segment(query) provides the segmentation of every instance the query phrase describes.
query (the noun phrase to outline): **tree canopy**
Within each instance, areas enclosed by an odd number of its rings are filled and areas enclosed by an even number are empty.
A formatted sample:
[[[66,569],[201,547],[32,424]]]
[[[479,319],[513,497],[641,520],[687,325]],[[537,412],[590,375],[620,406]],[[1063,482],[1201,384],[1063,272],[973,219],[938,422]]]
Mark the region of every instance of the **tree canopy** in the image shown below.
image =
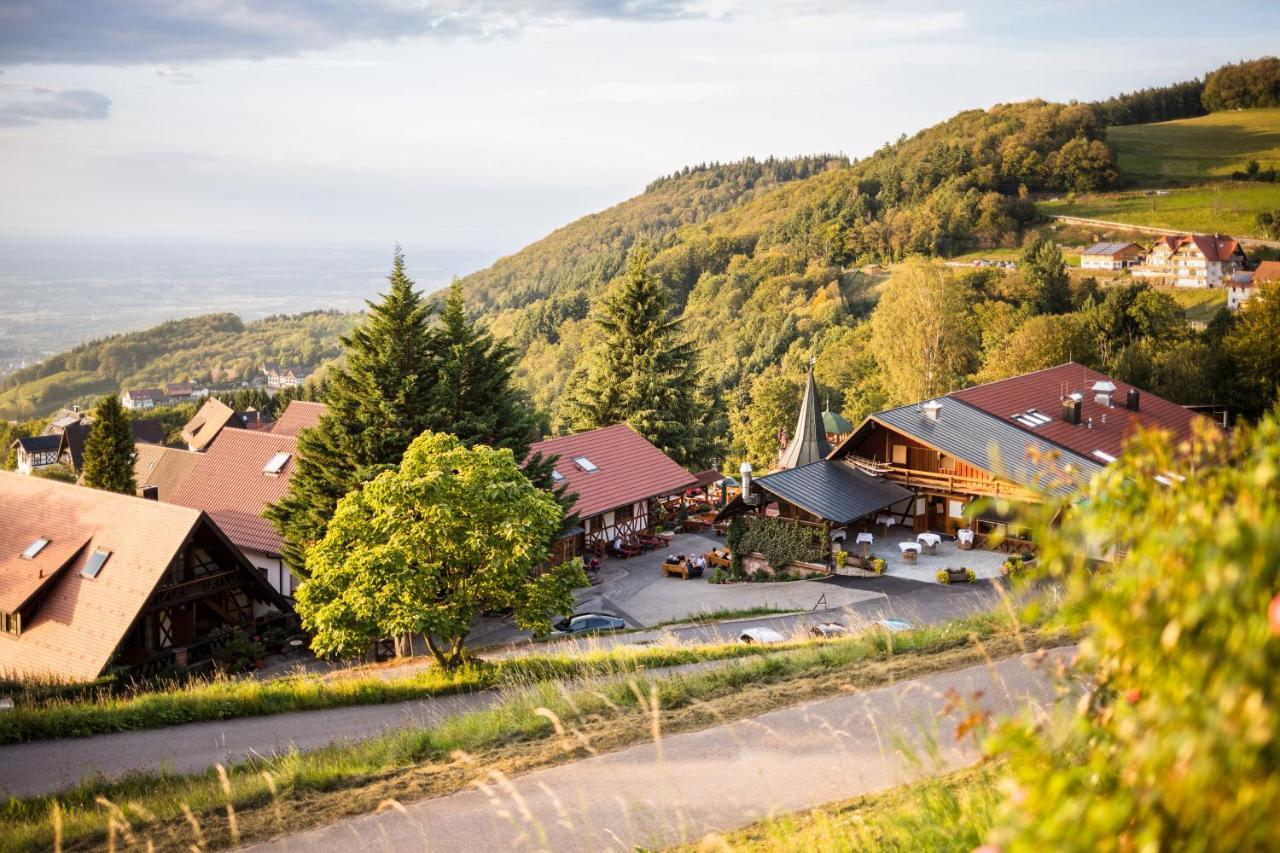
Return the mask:
[[[322,656],[350,656],[366,651],[377,637],[424,634],[429,650],[442,666],[453,667],[463,662],[463,645],[474,617],[482,610],[514,609],[516,624],[535,633],[549,631],[551,614],[572,612],[572,590],[587,583],[579,559],[535,573],[548,555],[550,542],[560,529],[563,509],[554,497],[525,478],[512,451],[480,445],[470,449],[451,435],[425,432],[410,445],[397,469],[386,471],[341,499],[324,538],[311,548],[306,561],[313,574],[297,591],[297,609],[307,630],[314,633],[313,649]]]
[[[93,423],[85,442],[83,460],[83,481],[86,486],[131,495],[137,491],[134,469],[136,453],[131,422],[118,397],[113,394],[102,398],[93,411]]]

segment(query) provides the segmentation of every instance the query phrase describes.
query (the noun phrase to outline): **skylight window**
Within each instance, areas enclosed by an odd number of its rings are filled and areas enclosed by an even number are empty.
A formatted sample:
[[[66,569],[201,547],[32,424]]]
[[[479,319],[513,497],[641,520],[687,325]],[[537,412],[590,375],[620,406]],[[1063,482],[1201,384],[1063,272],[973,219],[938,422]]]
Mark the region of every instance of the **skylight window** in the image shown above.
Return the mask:
[[[30,560],[35,558],[50,542],[49,538],[42,537],[35,540],[22,554],[22,558]]]
[[[1025,426],[1033,429],[1048,423],[1053,419],[1033,408],[1024,411],[1017,413],[1011,416],[1012,419]]]
[[[280,473],[283,468],[288,462],[292,454],[287,452],[278,452],[272,457],[263,468],[263,473],[271,475],[276,475]]]
[[[581,470],[588,472],[594,472],[598,470],[598,467],[585,456],[572,457],[574,462]]]
[[[96,549],[90,557],[81,573],[84,577],[92,579],[96,578],[110,556],[112,552],[102,549]]]
[[[553,480],[558,482],[565,480],[565,476],[558,471],[553,470],[552,473]]]
[[[1116,457],[1099,449],[1093,451],[1092,454],[1097,458],[1109,464],[1116,462]]]

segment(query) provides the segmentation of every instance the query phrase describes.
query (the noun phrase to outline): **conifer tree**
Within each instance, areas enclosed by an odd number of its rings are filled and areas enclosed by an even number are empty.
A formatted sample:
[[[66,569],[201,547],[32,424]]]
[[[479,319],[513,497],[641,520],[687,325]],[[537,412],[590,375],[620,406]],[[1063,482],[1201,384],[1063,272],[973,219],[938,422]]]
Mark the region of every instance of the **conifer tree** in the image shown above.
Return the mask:
[[[342,340],[345,353],[344,363],[329,373],[326,398],[328,413],[314,428],[303,432],[298,441],[299,463],[285,497],[265,513],[285,538],[284,559],[305,576],[305,549],[322,538],[339,499],[380,472],[395,468],[412,440],[437,422],[432,416],[436,381],[441,366],[439,337],[430,327],[431,310],[406,273],[403,255],[397,247],[387,291],[378,303],[370,301],[367,319]]]
[[[695,347],[684,335],[680,320],[671,316],[672,298],[664,284],[647,269],[651,253],[642,245],[629,254],[626,275],[618,289],[603,300],[595,321],[600,336],[586,363],[571,380],[566,408],[569,423],[576,431],[626,422],[682,465],[703,464],[714,450],[706,425],[706,405],[698,393],[698,377]]]
[[[101,399],[93,411],[93,424],[85,443],[83,462],[83,477],[85,486],[131,495],[137,491],[134,469],[136,454],[131,423],[117,395],[109,395]]]

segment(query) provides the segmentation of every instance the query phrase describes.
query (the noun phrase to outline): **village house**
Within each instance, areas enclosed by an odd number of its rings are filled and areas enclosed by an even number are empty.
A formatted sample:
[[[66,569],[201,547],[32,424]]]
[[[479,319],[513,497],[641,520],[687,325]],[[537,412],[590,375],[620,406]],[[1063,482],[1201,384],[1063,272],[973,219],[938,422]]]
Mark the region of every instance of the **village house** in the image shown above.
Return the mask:
[[[168,400],[163,389],[153,388],[143,388],[141,389],[128,389],[122,392],[120,396],[121,403],[124,408],[131,411],[146,410],[165,405]]]
[[[1248,271],[1238,272],[1233,275],[1228,285],[1227,306],[1229,310],[1237,311],[1250,299],[1257,293],[1257,287],[1263,283],[1280,281],[1280,261],[1262,261],[1254,271]]]
[[[22,437],[14,441],[10,448],[16,452],[16,470],[19,474],[28,475],[60,464],[62,438],[60,434]]]
[[[1205,288],[1226,286],[1233,273],[1244,270],[1247,260],[1243,249],[1237,240],[1219,235],[1189,235],[1160,237],[1147,254],[1143,263],[1130,269],[1135,277],[1153,279],[1160,283],[1182,287]]]
[[[161,500],[201,510],[209,516],[251,564],[259,570],[274,590],[285,596],[291,596],[300,582],[282,558],[283,540],[278,531],[263,515],[267,507],[284,497],[297,466],[296,438],[267,432],[226,428],[205,451],[194,455],[197,459],[181,482],[172,488],[172,495],[159,495]]]
[[[253,631],[257,614],[289,610],[289,603],[266,583],[208,516],[197,510],[0,471],[0,672],[10,677],[79,681],[95,679],[111,664],[140,676],[206,662],[230,634]]]
[[[1081,269],[1117,271],[1128,268],[1142,262],[1145,253],[1143,249],[1135,243],[1109,242],[1099,242],[1084,250],[1081,255]]]
[[[556,546],[552,561],[561,562],[588,551],[602,555],[611,543],[643,533],[651,527],[656,510],[653,503],[659,498],[680,493],[697,485],[694,476],[626,424],[612,426],[535,443],[530,447],[530,456],[558,457],[553,476],[557,483],[567,484],[567,492],[578,495],[573,510],[580,519],[581,528],[566,531]]]
[[[823,459],[743,482],[744,494],[721,513],[721,518],[752,511],[831,531],[843,539],[848,529],[869,529],[875,524],[904,527],[914,534],[930,532],[952,537],[967,529],[980,544],[995,529],[1006,537],[1004,547],[1030,547],[1023,531],[1011,525],[1015,513],[1000,512],[985,498],[1000,498],[1009,506],[1041,502],[1044,495],[1068,496],[1081,488],[1091,476],[1118,458],[1125,440],[1140,427],[1165,429],[1175,444],[1191,436],[1195,422],[1212,423],[1202,415],[1072,362],[1048,369],[958,391],[936,399],[880,412],[868,417]]]
[[[238,412],[216,398],[209,398],[181,430],[181,438],[189,450],[198,452],[206,450],[225,428],[259,431],[270,431],[272,424],[263,414],[254,409]]]
[[[185,481],[196,464],[203,458],[202,454],[180,448],[149,444],[139,442],[135,444],[135,460],[134,473],[138,496],[164,502],[171,502],[177,490]]]
[[[67,425],[61,434],[63,439],[60,449],[60,461],[76,473],[80,473],[83,468],[84,447],[94,426],[93,418],[86,416],[77,422]],[[155,418],[142,418],[129,421],[135,443],[158,446],[164,444],[165,434],[163,422]]]
[[[42,435],[17,439],[9,448],[16,451],[16,472],[25,475],[62,465],[71,473],[80,473],[82,469],[84,447],[94,423],[92,417],[78,413],[74,417],[64,416],[55,420]],[[163,424],[157,419],[139,419],[130,422],[135,442],[158,445],[163,443],[164,436]]]
[[[266,379],[268,388],[279,390],[280,389],[301,387],[310,374],[309,370],[299,367],[286,367],[274,362],[266,362],[261,369]]]

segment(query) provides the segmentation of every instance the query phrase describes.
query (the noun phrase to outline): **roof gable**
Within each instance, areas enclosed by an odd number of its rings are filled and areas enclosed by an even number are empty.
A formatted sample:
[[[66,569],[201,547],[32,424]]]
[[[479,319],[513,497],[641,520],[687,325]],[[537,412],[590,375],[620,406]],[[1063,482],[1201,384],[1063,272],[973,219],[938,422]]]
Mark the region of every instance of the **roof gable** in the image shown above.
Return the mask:
[[[324,403],[298,400],[292,400],[270,430],[273,434],[297,437],[303,430],[315,427],[328,412],[328,407]]]
[[[584,518],[648,498],[678,492],[696,485],[695,477],[625,423],[591,431],[534,443],[530,449],[530,455],[559,456],[554,469],[567,483],[568,492],[578,494],[574,511]],[[575,457],[586,458],[597,470],[589,471],[573,461]]]
[[[211,444],[221,430],[235,420],[235,411],[217,399],[207,399],[196,414],[183,428],[181,434],[182,440],[195,450],[203,450]]]

